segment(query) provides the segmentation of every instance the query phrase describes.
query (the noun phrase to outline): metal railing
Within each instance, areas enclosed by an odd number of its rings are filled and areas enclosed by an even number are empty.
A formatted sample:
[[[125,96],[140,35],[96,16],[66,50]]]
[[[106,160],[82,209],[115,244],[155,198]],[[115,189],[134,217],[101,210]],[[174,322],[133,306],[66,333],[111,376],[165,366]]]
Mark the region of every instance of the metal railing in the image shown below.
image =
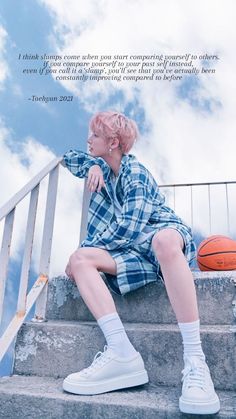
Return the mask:
[[[189,223],[193,231],[196,230],[195,220],[194,203],[194,193],[198,188],[202,186],[207,188],[207,213],[204,209],[204,214],[208,221],[208,234],[218,234],[213,231],[212,224],[213,217],[212,213],[212,209],[214,205],[212,194],[212,188],[216,186],[224,186],[224,193],[223,195],[221,190],[220,197],[221,202],[224,195],[225,208],[225,214],[221,213],[221,217],[226,220],[226,224],[225,233],[229,236],[233,234],[233,230],[230,218],[229,188],[229,185],[234,185],[236,188],[236,181],[226,181],[224,182],[208,182],[194,183],[172,184],[167,184],[159,185],[160,188],[169,190],[169,202],[172,196],[172,206],[175,211],[176,209],[176,201],[177,189],[186,187],[190,189],[190,193],[189,202],[185,202],[185,207],[187,204],[190,208],[190,221]],[[236,189],[235,187],[234,196],[234,210],[236,210]],[[236,232],[236,226],[235,224],[234,235]]]
[[[25,239],[23,258],[20,279],[18,299],[16,313],[0,339],[0,362],[7,351],[27,315],[36,301],[35,313],[34,317],[35,321],[43,321],[45,315],[49,269],[53,230],[55,209],[57,192],[59,165],[63,158],[57,158],[52,161],[5,204],[0,210],[0,221],[5,218],[5,220],[0,257],[0,324],[2,319],[6,280],[10,254],[11,243],[16,207],[26,196],[30,194],[30,199]],[[41,252],[39,266],[39,275],[36,281],[27,295],[27,291],[35,226],[40,183],[49,173],[48,187],[41,248]]]
[[[34,316],[32,321],[40,322],[45,321],[48,285],[48,280],[52,242],[58,181],[59,167],[62,162],[62,158],[56,158],[51,162],[37,175],[29,182],[11,199],[0,209],[0,221],[5,219],[1,251],[0,256],[0,325],[3,312],[3,307],[8,266],[9,262],[11,242],[14,220],[15,211],[17,206],[26,196],[30,194],[30,200],[26,230],[24,251],[20,277],[19,292],[16,313],[0,339],[0,362],[6,352],[24,321],[32,306],[36,303]],[[35,226],[40,183],[49,174],[47,197],[42,239],[40,259],[37,279],[27,295],[27,290]],[[194,188],[200,186],[207,186],[208,190],[208,215],[211,232],[212,216],[211,208],[212,206],[211,189],[213,185],[225,185],[226,208],[226,212],[228,231],[230,231],[229,196],[228,189],[228,184],[236,184],[236,181],[228,182],[196,183],[181,184],[161,185],[159,186],[170,191],[166,194],[172,197],[174,202],[172,206],[175,210],[176,202],[176,188],[184,187],[190,187],[190,205],[191,223],[192,229],[194,226],[194,209],[193,200]],[[84,183],[80,236],[80,243],[86,235],[86,233],[89,199],[90,194]]]

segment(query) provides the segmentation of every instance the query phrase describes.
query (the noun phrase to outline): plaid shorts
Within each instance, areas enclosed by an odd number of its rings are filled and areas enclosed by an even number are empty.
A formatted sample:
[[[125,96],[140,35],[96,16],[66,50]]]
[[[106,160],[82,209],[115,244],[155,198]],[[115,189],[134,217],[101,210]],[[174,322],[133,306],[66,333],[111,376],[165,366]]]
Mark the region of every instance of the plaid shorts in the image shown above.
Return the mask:
[[[163,283],[163,277],[159,263],[154,252],[151,244],[154,234],[158,231],[169,228],[177,230],[182,236],[184,243],[183,252],[190,267],[196,256],[196,247],[192,237],[190,228],[183,224],[175,223],[160,223],[159,227],[154,229],[153,234],[143,243],[132,247],[128,250],[121,251],[121,249],[118,250],[108,251],[115,261],[117,266],[117,276],[105,273],[104,274],[106,282],[111,290],[116,294],[123,295],[148,284],[152,282],[161,280]]]

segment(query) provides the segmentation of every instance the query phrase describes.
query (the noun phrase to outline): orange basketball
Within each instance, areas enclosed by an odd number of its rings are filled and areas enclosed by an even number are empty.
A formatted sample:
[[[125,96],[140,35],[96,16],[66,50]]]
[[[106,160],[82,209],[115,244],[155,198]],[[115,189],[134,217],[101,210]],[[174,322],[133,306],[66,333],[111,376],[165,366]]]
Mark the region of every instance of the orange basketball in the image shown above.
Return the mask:
[[[197,252],[197,259],[198,265],[201,271],[213,271],[236,270],[236,241],[226,236],[220,235],[214,235],[209,237],[200,243]]]

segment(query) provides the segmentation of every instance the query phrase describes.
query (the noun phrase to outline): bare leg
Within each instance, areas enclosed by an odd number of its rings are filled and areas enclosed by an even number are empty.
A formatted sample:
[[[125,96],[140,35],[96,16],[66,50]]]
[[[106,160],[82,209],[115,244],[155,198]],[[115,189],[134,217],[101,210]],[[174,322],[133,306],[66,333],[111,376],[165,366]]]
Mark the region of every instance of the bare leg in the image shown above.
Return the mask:
[[[159,261],[164,279],[167,292],[172,306],[177,318],[178,322],[191,322],[196,321],[199,317],[196,294],[193,276],[184,255],[182,251],[183,247],[183,240],[181,235],[175,229],[163,229],[155,234],[152,241],[152,246],[158,261]]]
[[[67,275],[74,278],[81,296],[96,320],[107,314],[116,312],[116,308],[111,294],[98,271],[106,272],[111,274],[116,275],[116,263],[107,251],[97,248],[90,248],[81,248],[72,254],[66,269]]]
[[[66,273],[75,279],[77,285],[81,296],[89,309],[94,316],[106,339],[109,348],[122,357],[136,356],[137,352],[129,340],[115,306],[113,299],[109,290],[105,284],[98,271],[106,272],[111,274],[116,275],[117,271],[115,262],[107,251],[97,248],[79,248],[71,257],[68,265],[66,269]]]
[[[184,350],[184,359],[185,367],[183,371],[183,379],[182,394],[179,400],[179,408],[183,413],[198,414],[213,414],[219,411],[220,407],[220,402],[213,385],[208,367],[205,361],[205,357],[201,347],[199,324],[199,318],[196,295],[193,277],[182,251],[183,247],[183,241],[182,237],[176,230],[170,229],[165,229],[155,234],[152,242],[154,251],[160,264],[169,298],[178,321],[183,340]]]
[[[101,271],[116,275],[116,264],[112,257],[104,250],[96,248],[80,248],[71,257],[67,266],[66,271],[67,275],[74,278],[84,301],[96,319],[102,331],[107,342],[104,352],[99,352],[90,366],[82,370],[77,373],[69,374],[63,382],[63,389],[69,392],[77,394],[98,394],[123,388],[137,386],[148,382],[148,374],[144,367],[144,363],[141,356],[135,349],[129,340],[122,323],[117,313],[113,299],[108,289],[98,271]]]

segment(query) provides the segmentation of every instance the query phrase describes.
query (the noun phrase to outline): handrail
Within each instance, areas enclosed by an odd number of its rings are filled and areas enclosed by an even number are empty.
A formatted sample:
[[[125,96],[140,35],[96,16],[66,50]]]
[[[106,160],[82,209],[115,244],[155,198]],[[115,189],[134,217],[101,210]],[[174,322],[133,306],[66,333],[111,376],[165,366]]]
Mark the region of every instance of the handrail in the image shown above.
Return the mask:
[[[236,180],[234,181],[230,181],[212,182],[205,182],[195,183],[171,184],[167,184],[157,185],[160,187],[176,187],[193,186],[197,186],[214,185],[221,185],[232,184],[236,184]]]
[[[30,199],[28,217],[25,240],[25,247],[21,272],[17,309],[14,316],[0,340],[0,362],[34,303],[36,303],[35,312],[33,321],[45,321],[46,304],[47,300],[48,278],[54,221],[55,207],[56,203],[59,165],[64,166],[62,157],[58,157],[54,159],[35,176],[0,209],[0,221],[5,217],[5,223],[3,235],[2,249],[0,253],[0,322],[3,306],[3,302],[8,263],[10,254],[11,241],[15,211],[18,203],[24,199],[30,192]],[[40,182],[49,174],[48,188],[44,221],[40,260],[38,274],[38,278],[27,295],[27,290],[29,271],[33,241]],[[229,203],[227,184],[236,184],[236,181],[225,181],[223,182],[209,182],[178,184],[163,184],[158,186],[161,188],[173,188],[174,202],[175,209],[175,188],[189,186],[191,193],[190,201],[191,213],[191,224],[193,224],[194,215],[193,208],[193,186],[208,186],[209,220],[211,232],[211,198],[210,187],[213,185],[225,185],[226,192],[227,218],[228,232],[230,228]],[[87,227],[87,220],[90,194],[84,182],[80,236],[80,242],[85,238]]]
[[[0,208],[0,221],[11,211],[15,208],[18,203],[36,186],[40,183],[43,178],[63,160],[62,156],[61,158],[56,158],[53,160],[46,166],[33,178],[19,191],[4,205]]]
[[[0,254],[0,324],[2,315],[8,265],[10,256],[10,251],[15,211],[18,203],[24,199],[30,192],[30,198],[23,259],[21,270],[19,289],[17,308],[16,312],[0,339],[0,361],[1,361],[21,326],[25,318],[34,304],[36,302],[34,321],[45,321],[45,317],[48,283],[48,278],[52,241],[55,209],[57,193],[59,166],[64,158],[60,157],[54,159],[32,179],[3,206],[0,210],[0,220],[5,218],[2,246]],[[41,253],[38,273],[38,277],[27,296],[27,291],[33,241],[39,189],[40,182],[49,174],[48,187],[41,249]]]
[[[226,214],[225,218],[227,225],[227,235],[231,236],[230,219],[229,196],[228,185],[236,185],[236,181],[233,180],[229,181],[207,182],[190,183],[170,184],[163,184],[158,186],[163,189],[172,188],[173,190],[173,208],[175,211],[176,203],[176,187],[183,187],[181,188],[190,187],[190,203],[191,227],[193,230],[194,224],[194,215],[193,195],[196,188],[194,187],[203,186],[207,187],[208,199],[208,215],[209,235],[213,234],[212,233],[212,192],[211,187],[218,185],[224,185],[225,189]]]

